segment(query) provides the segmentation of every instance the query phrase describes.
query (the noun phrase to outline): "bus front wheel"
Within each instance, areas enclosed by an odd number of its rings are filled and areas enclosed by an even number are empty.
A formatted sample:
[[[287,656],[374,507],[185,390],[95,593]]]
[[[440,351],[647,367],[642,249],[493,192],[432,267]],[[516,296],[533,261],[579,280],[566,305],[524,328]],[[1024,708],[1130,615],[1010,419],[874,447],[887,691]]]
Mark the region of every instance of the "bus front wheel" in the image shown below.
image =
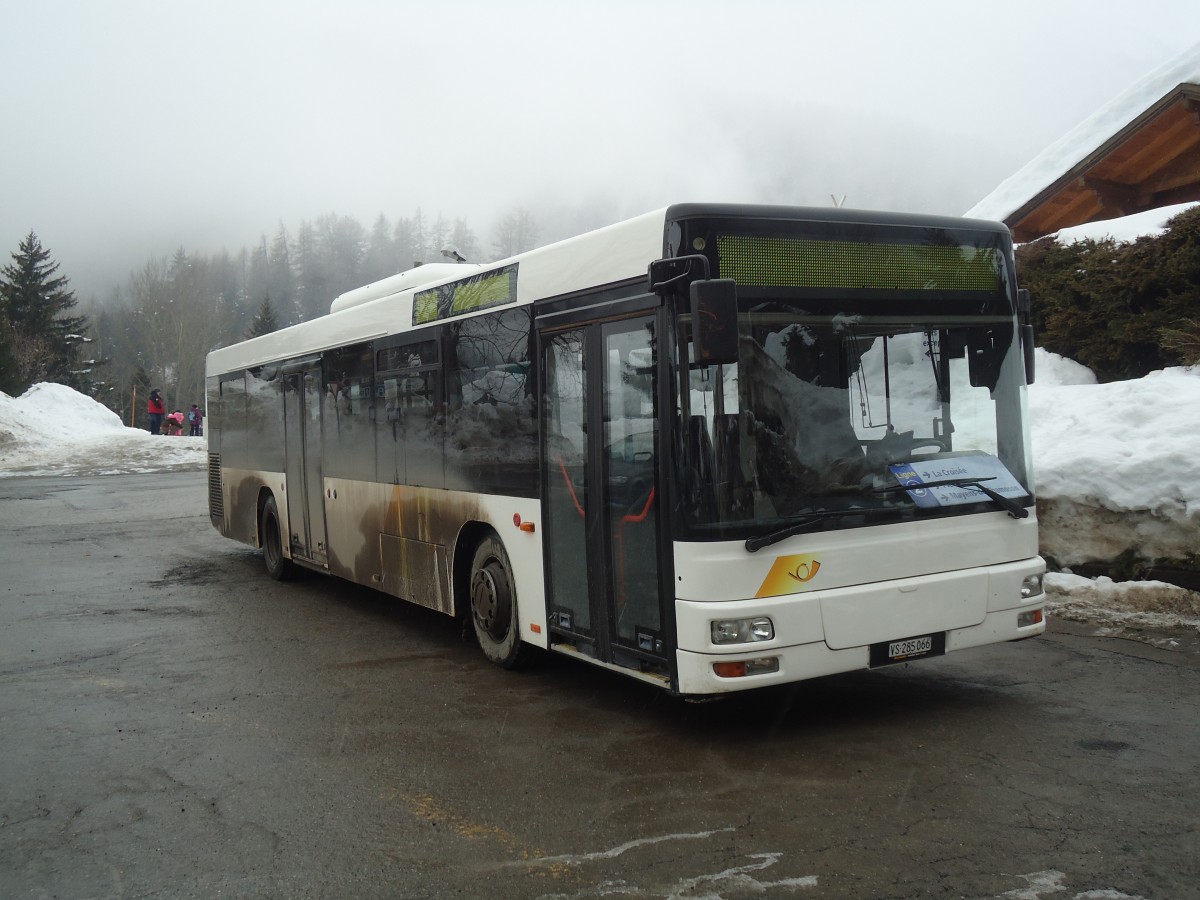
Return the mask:
[[[277,505],[273,496],[269,496],[264,503],[260,520],[260,532],[263,556],[266,569],[271,578],[281,581],[290,579],[294,575],[295,567],[291,560],[283,556],[282,541],[282,531]]]
[[[488,537],[476,548],[471,567],[470,592],[470,607],[476,638],[486,657],[492,662],[504,668],[516,668],[524,659],[523,645],[520,638],[515,585],[507,555],[500,540],[495,537]]]

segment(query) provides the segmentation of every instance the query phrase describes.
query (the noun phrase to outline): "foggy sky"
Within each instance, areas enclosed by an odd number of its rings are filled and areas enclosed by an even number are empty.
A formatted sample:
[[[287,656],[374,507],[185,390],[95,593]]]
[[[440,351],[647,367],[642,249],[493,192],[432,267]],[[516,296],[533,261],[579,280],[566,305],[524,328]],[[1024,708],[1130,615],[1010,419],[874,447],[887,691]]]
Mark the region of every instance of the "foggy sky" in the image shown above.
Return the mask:
[[[104,296],[152,257],[237,249],[326,213],[355,216],[367,229],[378,215],[464,218],[487,247],[495,221],[517,207],[529,208],[550,232],[597,226],[676,201],[713,200],[828,205],[845,194],[847,206],[961,214],[1045,147],[1137,80],[1200,40],[1200,4],[1192,0],[1034,0],[988,4],[918,0],[679,2],[675,0],[452,2],[257,0],[14,0],[5,4],[0,42],[4,137],[0,144],[0,263],[33,228],[81,297]]]

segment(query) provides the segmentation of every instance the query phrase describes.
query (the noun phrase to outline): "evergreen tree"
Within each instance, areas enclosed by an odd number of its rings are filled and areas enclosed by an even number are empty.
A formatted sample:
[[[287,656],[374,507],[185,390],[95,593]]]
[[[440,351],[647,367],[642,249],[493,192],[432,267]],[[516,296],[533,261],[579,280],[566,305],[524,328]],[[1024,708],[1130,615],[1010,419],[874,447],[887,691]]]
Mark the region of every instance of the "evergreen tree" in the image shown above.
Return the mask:
[[[247,298],[264,295],[270,293],[270,271],[269,252],[267,239],[264,233],[257,244],[245,257],[246,282],[244,290]]]
[[[128,419],[129,427],[150,428],[147,416],[147,402],[152,389],[150,376],[139,361],[130,380],[127,391],[132,406],[132,410]]]
[[[328,214],[317,218],[315,225],[320,263],[328,277],[325,294],[319,296],[317,315],[326,314],[331,301],[342,292],[361,286],[363,282],[361,267],[367,246],[367,235],[362,225],[353,217]]]
[[[0,391],[10,395],[19,395],[27,385],[23,384],[17,364],[15,353],[16,336],[0,304]]]
[[[1089,366],[1101,381],[1137,378],[1162,367],[1195,362],[1200,335],[1196,335],[1196,311],[1200,306],[1200,208],[1193,208],[1171,219],[1164,234],[1143,237],[1131,243],[1088,239],[1065,245],[1050,236],[1017,249],[1018,280],[1032,295],[1034,324],[1040,346]]]
[[[401,218],[396,223],[393,230],[393,247],[397,264],[396,271],[403,272],[424,261],[420,258],[422,251],[418,246],[418,236],[412,220]]]
[[[246,335],[247,339],[258,337],[271,333],[279,329],[279,327],[273,305],[269,295],[265,295],[255,317]]]
[[[376,220],[372,228],[363,262],[362,277],[365,283],[373,282],[394,274],[400,270],[395,258],[395,245],[392,238],[392,227],[387,218],[381,213]]]
[[[51,260],[50,252],[42,247],[35,233],[31,231],[20,243],[17,252],[11,254],[13,262],[0,270],[0,315],[7,319],[7,353],[11,358],[16,377],[8,382],[21,393],[36,381],[51,381],[86,390],[86,380],[78,361],[82,345],[88,340],[84,333],[88,326],[86,317],[68,315],[78,305],[74,294],[68,287],[68,278],[56,274],[60,265]]]
[[[300,319],[295,286],[295,281],[289,249],[290,239],[281,221],[278,230],[272,242],[269,254],[270,280],[270,289],[266,292],[275,298],[275,302],[279,304],[280,313],[285,324],[294,322]]]
[[[324,261],[316,230],[310,222],[303,221],[299,227],[290,255],[297,277],[296,291],[297,295],[299,319],[305,321],[318,317],[326,312],[332,296],[329,286],[330,278],[329,268]]]

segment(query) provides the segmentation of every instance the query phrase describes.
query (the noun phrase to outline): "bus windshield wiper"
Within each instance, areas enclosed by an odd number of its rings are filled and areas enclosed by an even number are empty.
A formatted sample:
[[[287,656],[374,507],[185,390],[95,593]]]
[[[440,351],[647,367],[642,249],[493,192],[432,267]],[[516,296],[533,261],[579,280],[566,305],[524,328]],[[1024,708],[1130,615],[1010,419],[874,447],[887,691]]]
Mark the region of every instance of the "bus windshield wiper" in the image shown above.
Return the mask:
[[[745,545],[746,551],[753,552],[805,531],[815,525],[830,519],[865,516],[880,512],[892,512],[896,510],[883,507],[867,507],[857,509],[827,510],[810,514],[796,520],[776,531],[767,534],[746,539]]]
[[[1003,509],[1013,518],[1021,519],[1028,517],[1029,513],[1027,508],[993,490],[981,482],[995,480],[993,475],[985,478],[975,479],[950,479],[907,485],[903,484],[875,489],[875,493],[886,494],[892,494],[929,488],[950,486],[978,490]]]

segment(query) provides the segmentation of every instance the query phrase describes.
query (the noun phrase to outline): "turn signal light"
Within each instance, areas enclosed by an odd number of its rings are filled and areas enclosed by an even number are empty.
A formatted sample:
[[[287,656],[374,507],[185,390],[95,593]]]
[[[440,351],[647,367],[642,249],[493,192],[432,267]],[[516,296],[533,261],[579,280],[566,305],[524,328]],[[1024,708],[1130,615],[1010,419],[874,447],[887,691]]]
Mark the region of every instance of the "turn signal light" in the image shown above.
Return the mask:
[[[732,678],[777,672],[779,671],[779,661],[777,657],[767,657],[748,660],[721,662],[717,662],[713,664],[714,673],[719,677],[726,678]]]
[[[1018,613],[1018,627],[1021,628],[1042,623],[1043,619],[1043,609],[1039,609]]]

